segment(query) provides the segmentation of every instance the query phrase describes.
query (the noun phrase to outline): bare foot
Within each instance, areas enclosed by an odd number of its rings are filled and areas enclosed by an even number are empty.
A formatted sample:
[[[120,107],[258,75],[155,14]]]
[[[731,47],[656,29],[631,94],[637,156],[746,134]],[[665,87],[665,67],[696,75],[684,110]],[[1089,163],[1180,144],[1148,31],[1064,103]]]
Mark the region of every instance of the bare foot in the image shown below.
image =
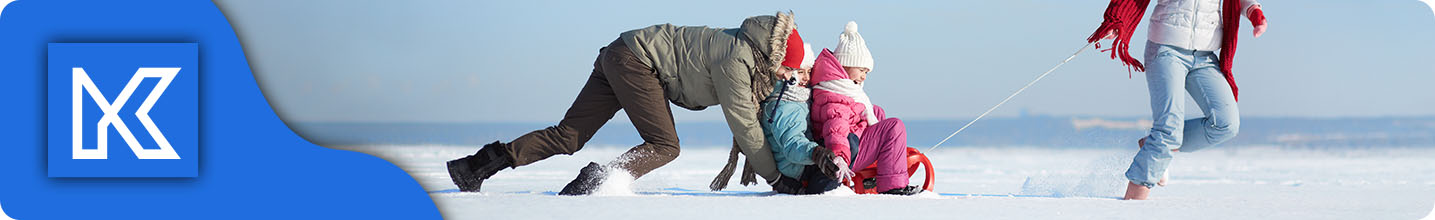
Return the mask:
[[[1136,184],[1133,182],[1128,182],[1128,187],[1123,200],[1146,200],[1149,195],[1151,188],[1146,187],[1142,185]]]

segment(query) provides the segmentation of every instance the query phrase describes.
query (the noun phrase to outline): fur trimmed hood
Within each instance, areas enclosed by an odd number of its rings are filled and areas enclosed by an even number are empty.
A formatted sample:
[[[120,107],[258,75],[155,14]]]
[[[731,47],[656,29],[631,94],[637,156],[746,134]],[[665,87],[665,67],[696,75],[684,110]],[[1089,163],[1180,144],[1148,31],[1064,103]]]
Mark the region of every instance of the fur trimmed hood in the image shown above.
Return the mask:
[[[747,18],[740,27],[742,36],[750,45],[753,49],[753,56],[756,65],[755,70],[752,74],[751,85],[754,103],[760,102],[772,92],[777,73],[783,69],[781,63],[785,61],[786,49],[788,37],[796,27],[794,15],[790,12],[778,12],[773,16],[756,16]]]
[[[766,58],[766,62],[762,62],[763,67],[768,71],[775,73],[780,70],[781,66],[780,64],[784,61],[786,44],[788,37],[796,27],[794,15],[790,12],[786,13],[778,12],[772,16],[756,16],[745,19],[741,27],[743,35],[762,56],[758,58]]]

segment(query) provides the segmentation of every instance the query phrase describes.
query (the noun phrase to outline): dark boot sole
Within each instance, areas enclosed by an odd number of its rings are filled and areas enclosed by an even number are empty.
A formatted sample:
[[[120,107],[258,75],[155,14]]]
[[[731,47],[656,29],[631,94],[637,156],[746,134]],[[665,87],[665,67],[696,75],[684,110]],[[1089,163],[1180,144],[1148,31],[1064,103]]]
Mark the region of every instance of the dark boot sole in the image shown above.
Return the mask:
[[[914,186],[906,186],[908,187],[899,188],[879,193],[879,194],[892,195],[896,195],[909,196],[918,194],[922,192],[922,190]]]
[[[575,196],[578,195],[587,195],[592,193],[603,183],[607,176],[607,171],[603,170],[601,166],[595,163],[590,162],[590,164],[581,169],[580,174],[563,188],[558,194],[563,195]]]
[[[480,178],[469,170],[471,170],[466,160],[470,158],[465,157],[460,159],[449,161],[447,162],[447,166],[449,174],[453,183],[458,186],[460,191],[465,192],[476,192],[480,191],[483,179]]]

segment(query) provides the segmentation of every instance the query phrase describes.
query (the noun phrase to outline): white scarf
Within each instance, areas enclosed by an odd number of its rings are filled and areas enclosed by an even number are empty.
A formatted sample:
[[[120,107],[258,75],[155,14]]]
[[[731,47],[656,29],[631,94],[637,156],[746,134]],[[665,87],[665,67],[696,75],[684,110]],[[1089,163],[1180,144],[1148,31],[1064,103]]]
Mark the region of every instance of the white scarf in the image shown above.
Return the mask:
[[[879,122],[875,113],[874,108],[869,98],[866,94],[861,85],[857,84],[852,79],[838,79],[836,80],[829,80],[817,84],[815,88],[826,90],[852,98],[855,101],[864,105],[865,109],[864,115],[865,113],[867,119],[868,125],[874,125]]]

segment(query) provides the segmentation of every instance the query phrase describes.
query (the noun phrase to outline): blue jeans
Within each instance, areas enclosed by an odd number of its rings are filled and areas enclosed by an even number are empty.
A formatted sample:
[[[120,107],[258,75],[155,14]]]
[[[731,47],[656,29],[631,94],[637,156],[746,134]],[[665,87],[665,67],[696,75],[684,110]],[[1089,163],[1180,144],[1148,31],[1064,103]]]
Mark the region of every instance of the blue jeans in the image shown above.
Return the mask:
[[[1229,85],[1220,71],[1216,54],[1212,51],[1201,51],[1185,49],[1173,46],[1148,42],[1145,50],[1146,72],[1153,116],[1153,126],[1125,175],[1131,182],[1153,188],[1161,178],[1172,158],[1171,150],[1178,149],[1182,152],[1195,152],[1219,144],[1232,138],[1237,134],[1239,126],[1239,115],[1236,101]],[[1189,93],[1206,117],[1184,119],[1186,100],[1184,94]]]

